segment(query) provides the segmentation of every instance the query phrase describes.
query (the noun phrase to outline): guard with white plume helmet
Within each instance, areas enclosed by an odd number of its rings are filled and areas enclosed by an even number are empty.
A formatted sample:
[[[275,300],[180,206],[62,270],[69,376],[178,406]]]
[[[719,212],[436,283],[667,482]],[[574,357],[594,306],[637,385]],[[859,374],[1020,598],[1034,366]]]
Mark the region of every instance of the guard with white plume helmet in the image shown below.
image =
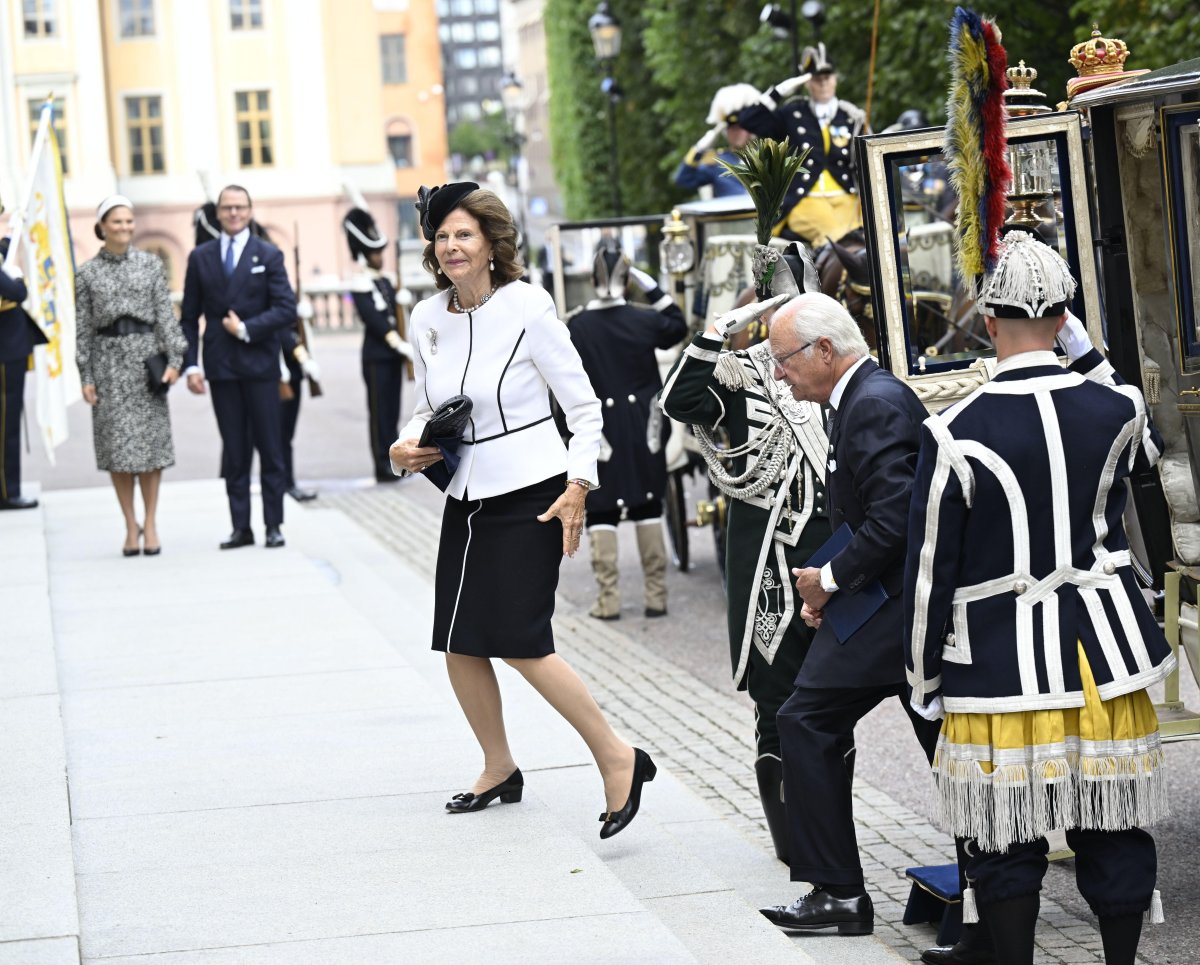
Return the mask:
[[[735,159],[735,152],[745,147],[755,136],[738,122],[739,112],[750,105],[758,103],[761,95],[755,86],[741,83],[722,87],[714,94],[706,121],[711,127],[687,153],[673,177],[677,186],[688,189],[698,189],[711,185],[714,197],[740,196],[745,194],[745,188],[734,179],[726,176],[720,162],[732,163]],[[713,149],[723,133],[729,148],[719,152]]]

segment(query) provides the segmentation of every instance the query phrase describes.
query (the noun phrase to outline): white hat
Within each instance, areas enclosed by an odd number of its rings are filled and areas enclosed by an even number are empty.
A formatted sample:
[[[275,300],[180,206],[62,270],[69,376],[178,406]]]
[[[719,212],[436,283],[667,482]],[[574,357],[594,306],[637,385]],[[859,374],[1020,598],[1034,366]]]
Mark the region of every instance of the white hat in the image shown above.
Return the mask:
[[[713,125],[720,123],[736,123],[736,114],[743,109],[760,101],[761,97],[760,93],[753,85],[740,83],[719,88],[713,97],[706,123]]]
[[[1060,316],[1065,312],[1076,291],[1076,283],[1067,264],[1057,252],[1026,230],[1008,230],[1000,243],[1000,253],[994,268],[984,275],[978,300],[984,313],[999,318],[1044,318]]]
[[[108,212],[114,208],[123,206],[128,208],[132,211],[134,207],[131,201],[125,196],[118,194],[114,194],[103,200],[98,207],[96,216],[98,221],[102,221]]]

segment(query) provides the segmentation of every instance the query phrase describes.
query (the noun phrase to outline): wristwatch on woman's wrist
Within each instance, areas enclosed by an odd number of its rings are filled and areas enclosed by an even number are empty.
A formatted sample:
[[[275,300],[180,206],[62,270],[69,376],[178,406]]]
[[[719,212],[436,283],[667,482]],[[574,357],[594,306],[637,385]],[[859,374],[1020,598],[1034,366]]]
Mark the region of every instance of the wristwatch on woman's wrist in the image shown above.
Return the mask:
[[[587,480],[580,478],[574,478],[567,481],[567,485],[575,484],[581,487],[585,492],[589,492],[593,485]]]

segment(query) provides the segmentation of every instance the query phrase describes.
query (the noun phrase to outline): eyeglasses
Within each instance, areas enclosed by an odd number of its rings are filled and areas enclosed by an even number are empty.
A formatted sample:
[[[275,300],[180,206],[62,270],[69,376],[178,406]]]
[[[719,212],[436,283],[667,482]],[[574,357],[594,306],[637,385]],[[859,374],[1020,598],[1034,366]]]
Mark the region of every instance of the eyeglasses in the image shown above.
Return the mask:
[[[250,210],[250,205],[236,205],[224,204],[219,206],[218,210],[224,212],[235,213]]]
[[[770,358],[773,364],[779,368],[783,368],[786,361],[795,355],[805,350],[815,344],[814,340],[796,349],[781,356],[770,355]]]

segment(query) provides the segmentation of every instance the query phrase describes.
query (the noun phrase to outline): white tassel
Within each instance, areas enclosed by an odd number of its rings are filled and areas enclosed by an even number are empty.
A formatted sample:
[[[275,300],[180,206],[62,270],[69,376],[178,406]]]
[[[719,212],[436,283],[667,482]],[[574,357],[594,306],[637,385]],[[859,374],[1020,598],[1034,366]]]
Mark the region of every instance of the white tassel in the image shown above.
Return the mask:
[[[715,367],[714,374],[717,381],[726,389],[732,391],[739,391],[746,388],[748,384],[743,367],[738,357],[733,352],[722,352]]]
[[[1161,895],[1160,890],[1156,889],[1152,892],[1151,903],[1148,912],[1148,917],[1149,923],[1153,925],[1162,924],[1165,922],[1165,918],[1162,905]]]
[[[974,888],[969,885],[963,890],[962,899],[962,920],[964,924],[977,924],[980,920],[976,904]]]

